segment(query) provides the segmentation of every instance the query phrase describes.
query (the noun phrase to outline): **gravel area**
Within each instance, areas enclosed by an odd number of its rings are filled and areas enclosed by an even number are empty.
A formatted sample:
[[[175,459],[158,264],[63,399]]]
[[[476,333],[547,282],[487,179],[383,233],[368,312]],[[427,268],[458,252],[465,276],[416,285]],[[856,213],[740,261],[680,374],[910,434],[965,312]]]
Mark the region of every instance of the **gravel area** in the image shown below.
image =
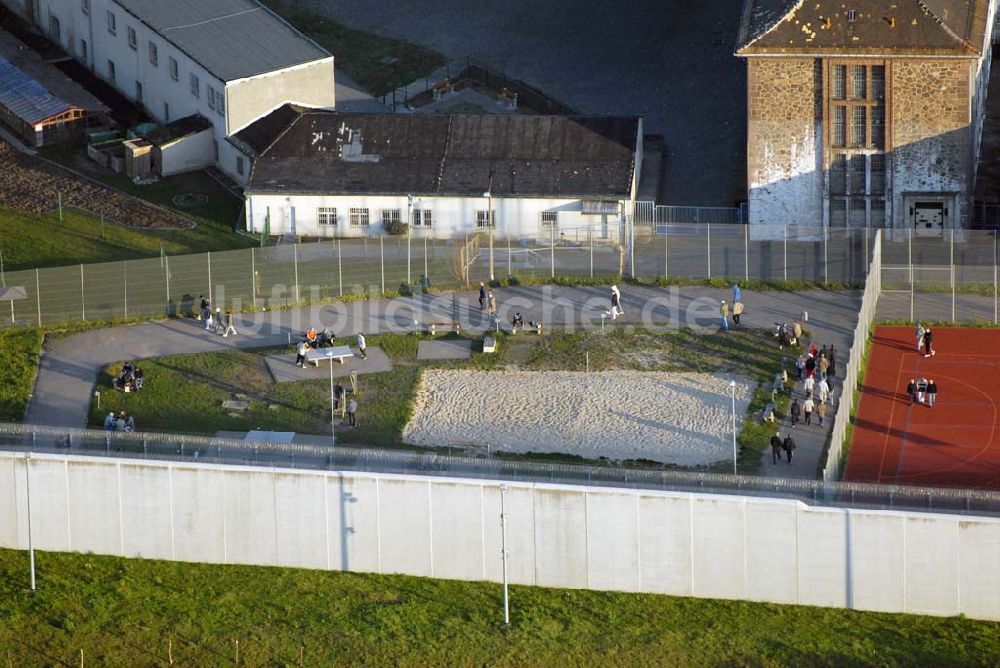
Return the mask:
[[[613,460],[642,459],[686,466],[699,466],[732,459],[731,400],[727,377],[694,373],[647,373],[631,371],[594,372],[489,372],[458,370],[426,370],[418,388],[414,414],[402,433],[405,441],[414,445],[441,446],[451,443],[475,443],[508,452],[565,453],[592,459],[606,457]],[[741,427],[755,384],[738,377],[736,388],[737,428]]]

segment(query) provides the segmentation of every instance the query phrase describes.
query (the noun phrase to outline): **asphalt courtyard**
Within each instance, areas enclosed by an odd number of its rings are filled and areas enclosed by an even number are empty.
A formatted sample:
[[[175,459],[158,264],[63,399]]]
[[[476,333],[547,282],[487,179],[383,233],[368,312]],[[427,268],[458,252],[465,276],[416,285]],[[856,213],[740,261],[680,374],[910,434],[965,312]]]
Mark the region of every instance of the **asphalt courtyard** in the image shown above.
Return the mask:
[[[666,150],[661,196],[667,204],[714,206],[731,206],[745,198],[746,164],[746,64],[733,55],[743,0],[718,0],[703,3],[684,0],[643,0],[611,4],[589,0],[564,0],[560,2],[461,0],[438,0],[428,3],[393,0],[368,0],[361,8],[355,0],[306,0],[307,5],[349,26],[407,40],[436,49],[451,60],[476,59],[536,87],[584,114],[643,116],[647,134],[663,134]]]

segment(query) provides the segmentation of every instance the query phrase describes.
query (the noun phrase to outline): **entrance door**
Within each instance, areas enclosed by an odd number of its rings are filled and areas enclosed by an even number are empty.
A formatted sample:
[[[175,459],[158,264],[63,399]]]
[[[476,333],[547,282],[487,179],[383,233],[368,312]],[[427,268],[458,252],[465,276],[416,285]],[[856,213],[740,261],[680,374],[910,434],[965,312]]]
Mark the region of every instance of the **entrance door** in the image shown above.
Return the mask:
[[[944,226],[944,220],[947,213],[944,202],[918,202],[913,205],[913,212],[914,226],[917,234],[940,234]]]

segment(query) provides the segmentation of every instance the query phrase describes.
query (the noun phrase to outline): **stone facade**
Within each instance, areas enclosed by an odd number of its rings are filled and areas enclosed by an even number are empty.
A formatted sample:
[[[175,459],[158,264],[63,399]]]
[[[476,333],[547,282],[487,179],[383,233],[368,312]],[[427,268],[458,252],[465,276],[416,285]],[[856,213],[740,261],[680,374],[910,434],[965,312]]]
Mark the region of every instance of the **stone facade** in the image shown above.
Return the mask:
[[[819,61],[812,59],[772,58],[748,58],[748,166],[750,223],[755,225],[790,224],[818,225],[822,223],[822,213],[817,214],[817,204],[823,197],[821,111],[821,71]]]
[[[892,205],[894,227],[907,225],[908,210],[904,203],[904,193],[940,193],[950,195],[957,210],[949,213],[950,221],[960,224],[966,222],[968,203],[974,176],[973,150],[974,146],[972,110],[971,69],[976,61],[953,59],[890,60],[891,93],[890,126]]]

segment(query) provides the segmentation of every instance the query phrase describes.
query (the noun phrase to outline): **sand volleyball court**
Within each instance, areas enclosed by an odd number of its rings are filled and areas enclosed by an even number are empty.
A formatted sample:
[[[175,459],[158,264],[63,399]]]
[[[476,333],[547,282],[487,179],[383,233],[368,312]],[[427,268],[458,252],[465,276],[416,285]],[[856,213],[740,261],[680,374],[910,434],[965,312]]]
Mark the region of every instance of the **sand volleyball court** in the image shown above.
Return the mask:
[[[418,387],[413,417],[403,431],[404,441],[415,445],[440,446],[452,443],[476,443],[507,452],[566,453],[593,459],[603,456],[613,460],[644,459],[686,466],[704,465],[732,459],[730,387],[728,377],[694,373],[638,372],[634,371],[576,372],[425,370]],[[755,385],[745,379],[737,379],[736,392],[737,430],[741,427]]]

